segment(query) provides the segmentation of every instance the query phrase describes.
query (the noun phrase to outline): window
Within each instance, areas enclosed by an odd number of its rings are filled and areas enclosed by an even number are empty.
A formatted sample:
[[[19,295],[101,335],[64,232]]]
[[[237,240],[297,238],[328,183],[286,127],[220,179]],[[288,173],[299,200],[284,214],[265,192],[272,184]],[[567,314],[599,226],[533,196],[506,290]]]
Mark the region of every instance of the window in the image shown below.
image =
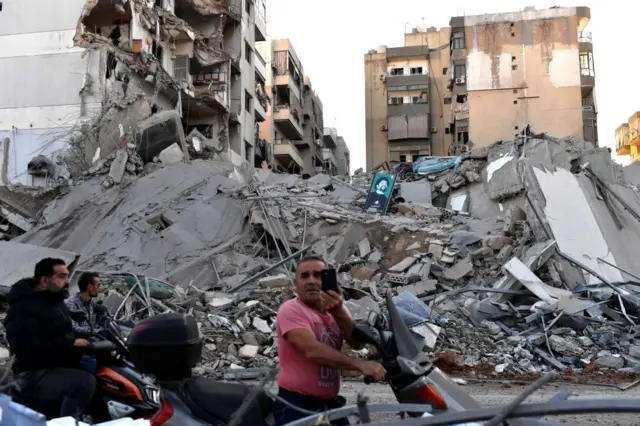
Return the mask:
[[[0,11],[2,11],[2,2],[0,2]]]
[[[396,76],[400,76],[404,75],[404,68],[392,68],[390,72],[390,75]]]
[[[252,145],[245,141],[245,157],[247,161],[251,162],[253,156],[252,153]]]
[[[163,8],[163,0],[155,0],[155,5],[158,7]]]
[[[443,75],[446,75],[448,71],[448,69],[449,68],[445,67],[443,69]]]
[[[410,74],[413,75],[422,75],[423,71],[423,68],[421,67],[412,67],[410,70]]]
[[[450,134],[450,129],[451,128],[447,127],[445,129],[445,134]]]
[[[406,155],[400,155],[400,162],[406,162],[406,157],[407,159]]]
[[[450,97],[446,97],[445,99],[444,97],[444,104],[446,105],[451,104],[452,100]]]
[[[173,76],[175,80],[180,81],[186,81],[189,73],[189,57],[186,55],[177,55],[173,60]]]
[[[426,91],[424,91],[418,96],[413,96],[411,97],[413,105],[414,104],[419,104],[428,103],[428,95]]]
[[[513,64],[515,65],[512,65],[512,70],[517,70],[517,65]]]
[[[253,53],[253,51],[250,46],[248,42],[245,41],[245,58],[249,64],[251,64]]]
[[[417,161],[420,157],[420,155],[418,154],[413,154],[412,157],[412,162],[413,162]]]
[[[453,28],[452,31],[452,44],[451,48],[454,49],[464,49],[465,47],[465,39],[464,28],[459,27],[457,28]]]
[[[245,109],[247,112],[251,112],[252,101],[252,97],[249,93],[249,92],[245,90]]]
[[[454,76],[455,78],[459,78],[466,77],[466,64],[455,64],[454,67]]]
[[[401,105],[405,102],[404,101],[402,97],[392,97],[390,98],[389,99],[389,105]]]
[[[595,77],[595,71],[593,61],[593,57],[591,51],[586,53],[580,53],[579,57],[580,65],[581,75]]]
[[[163,214],[158,214],[147,219],[147,223],[153,227],[156,232],[160,232],[168,228],[172,225],[172,222],[166,218]]]
[[[246,13],[250,15],[251,13],[251,4],[250,0],[245,0],[245,7]]]

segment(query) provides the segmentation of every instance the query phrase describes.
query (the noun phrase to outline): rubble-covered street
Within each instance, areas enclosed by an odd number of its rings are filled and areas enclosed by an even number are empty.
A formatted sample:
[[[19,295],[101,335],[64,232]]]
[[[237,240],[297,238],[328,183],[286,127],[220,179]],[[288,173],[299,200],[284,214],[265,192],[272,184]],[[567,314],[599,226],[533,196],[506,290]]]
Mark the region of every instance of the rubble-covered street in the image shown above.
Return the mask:
[[[322,174],[308,178],[234,165],[224,153],[210,152],[206,157],[183,134],[176,137],[177,144],[145,160],[125,145],[81,178],[56,187],[46,199],[26,195],[36,218],[26,233],[0,243],[3,273],[2,294],[19,278],[30,274],[36,261],[48,254],[73,262],[76,271],[100,271],[104,284],[104,303],[120,319],[138,319],[170,310],[195,314],[207,343],[199,373],[226,378],[256,379],[266,367],[276,364],[275,315],[281,302],[292,297],[293,267],[302,254],[319,254],[336,267],[354,319],[364,322],[370,310],[380,311],[386,291],[391,290],[404,318],[422,347],[437,359],[464,371],[493,376],[537,374],[549,370],[568,372],[594,368],[640,372],[639,298],[640,272],[633,250],[640,245],[640,203],[637,193],[640,177],[637,164],[622,168],[613,162],[608,151],[583,142],[543,136],[507,141],[471,151],[449,162],[432,159],[399,165],[393,200],[385,214],[362,210],[373,174],[357,171],[350,182]],[[195,156],[177,155],[183,142]]]

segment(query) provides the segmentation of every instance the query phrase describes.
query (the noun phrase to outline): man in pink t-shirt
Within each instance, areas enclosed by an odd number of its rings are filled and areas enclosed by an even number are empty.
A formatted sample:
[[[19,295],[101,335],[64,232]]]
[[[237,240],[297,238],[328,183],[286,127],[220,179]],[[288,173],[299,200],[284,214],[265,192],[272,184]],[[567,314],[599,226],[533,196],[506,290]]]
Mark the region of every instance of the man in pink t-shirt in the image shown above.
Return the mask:
[[[355,370],[378,381],[385,377],[386,372],[380,363],[362,360],[343,354],[340,350],[345,339],[353,348],[358,346],[351,338],[354,322],[348,309],[344,306],[341,294],[332,291],[322,292],[322,270],[328,267],[320,257],[308,257],[301,260],[296,271],[295,287],[298,298],[284,302],[279,309],[277,317],[277,332],[280,373],[278,382],[279,388],[279,397],[291,404],[309,411],[323,411],[344,405],[344,400],[339,398],[341,370]],[[308,415],[292,408],[280,401],[276,401],[274,412],[276,426],[281,426],[307,416]],[[337,425],[349,424],[348,421],[333,423]]]

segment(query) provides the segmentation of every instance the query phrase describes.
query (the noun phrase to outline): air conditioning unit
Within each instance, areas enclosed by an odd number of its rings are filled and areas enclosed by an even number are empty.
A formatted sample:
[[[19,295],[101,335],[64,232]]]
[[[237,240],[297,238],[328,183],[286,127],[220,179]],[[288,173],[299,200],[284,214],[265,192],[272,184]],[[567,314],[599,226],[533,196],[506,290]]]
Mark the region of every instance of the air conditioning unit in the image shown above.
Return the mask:
[[[465,84],[466,79],[464,78],[466,77],[457,77],[459,78],[455,78],[455,84],[460,85]]]
[[[381,131],[388,131],[388,126],[386,125],[382,125],[381,127]]]
[[[465,153],[469,151],[469,146],[467,145],[462,145],[460,148],[460,152],[463,153]]]
[[[437,128],[435,127],[431,127],[430,132],[433,133],[437,133]]]
[[[387,76],[386,74],[382,74],[380,75],[380,79],[382,82],[386,82]]]

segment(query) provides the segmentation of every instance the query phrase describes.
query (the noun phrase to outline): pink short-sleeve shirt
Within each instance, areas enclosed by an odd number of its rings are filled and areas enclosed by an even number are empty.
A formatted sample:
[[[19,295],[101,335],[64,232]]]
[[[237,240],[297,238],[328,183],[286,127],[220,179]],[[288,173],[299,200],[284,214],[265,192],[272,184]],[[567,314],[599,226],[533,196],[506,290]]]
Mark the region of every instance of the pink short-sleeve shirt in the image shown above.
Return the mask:
[[[318,341],[337,350],[341,349],[343,338],[339,327],[331,314],[322,314],[307,306],[298,299],[293,299],[282,304],[278,311],[277,318],[277,336],[280,371],[278,382],[279,386],[290,391],[325,399],[335,398],[338,394],[340,386],[340,369],[322,367],[312,362],[285,339],[285,335],[289,332],[296,329],[307,329],[313,331]]]

